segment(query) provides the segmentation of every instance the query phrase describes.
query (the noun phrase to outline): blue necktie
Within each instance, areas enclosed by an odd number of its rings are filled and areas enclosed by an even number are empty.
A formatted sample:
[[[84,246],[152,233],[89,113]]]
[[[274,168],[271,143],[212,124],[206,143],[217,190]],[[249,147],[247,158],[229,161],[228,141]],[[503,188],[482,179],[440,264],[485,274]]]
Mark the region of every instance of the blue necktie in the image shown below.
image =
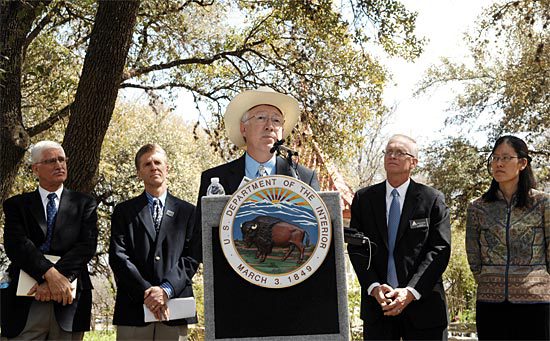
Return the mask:
[[[162,216],[161,201],[157,198],[153,198],[153,220],[155,229],[158,234],[158,231],[159,233]]]
[[[47,195],[48,201],[46,207],[47,229],[45,242],[40,246],[40,250],[45,253],[49,251],[51,246],[52,237],[57,213],[57,209],[55,204],[55,200],[57,196],[54,192]]]
[[[389,250],[387,274],[387,278],[388,284],[394,288],[398,288],[398,282],[395,263],[394,256],[394,250],[398,228],[399,227],[400,215],[399,194],[397,190],[393,189],[391,193],[393,197],[390,207],[388,219],[388,246]]]
[[[258,170],[256,175],[257,179],[259,177],[267,176],[268,174],[266,169],[264,165],[262,164],[260,164],[258,168]]]

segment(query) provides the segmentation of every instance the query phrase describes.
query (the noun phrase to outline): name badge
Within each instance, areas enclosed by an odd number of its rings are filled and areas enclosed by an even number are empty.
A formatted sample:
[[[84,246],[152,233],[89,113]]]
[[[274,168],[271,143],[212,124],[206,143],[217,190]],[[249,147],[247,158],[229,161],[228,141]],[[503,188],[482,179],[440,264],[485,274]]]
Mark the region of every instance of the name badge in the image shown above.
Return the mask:
[[[167,210],[166,213],[167,216],[172,217],[173,217],[174,213],[173,211],[169,210]]]
[[[429,218],[423,218],[421,219],[410,220],[409,222],[410,224],[410,228],[413,229],[425,228],[429,227]]]

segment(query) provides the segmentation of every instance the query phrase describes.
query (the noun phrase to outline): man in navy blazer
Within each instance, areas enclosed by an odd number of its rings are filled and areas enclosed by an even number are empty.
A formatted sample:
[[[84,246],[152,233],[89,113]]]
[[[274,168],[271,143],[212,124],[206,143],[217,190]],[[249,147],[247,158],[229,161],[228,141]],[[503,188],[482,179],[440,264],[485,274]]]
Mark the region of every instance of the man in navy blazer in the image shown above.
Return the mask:
[[[87,264],[96,251],[97,239],[97,224],[96,201],[88,195],[72,191],[62,186],[67,176],[66,157],[63,149],[58,143],[50,141],[40,141],[31,149],[32,169],[39,181],[38,190],[12,197],[6,200],[3,205],[5,217],[4,240],[6,253],[11,262],[8,271],[11,281],[6,289],[1,290],[2,330],[3,337],[27,340],[36,339],[68,339],[75,340],[82,339],[85,331],[89,331],[92,299],[92,286],[87,268]],[[24,271],[37,281],[27,294],[34,294],[34,297],[16,296],[20,270]],[[76,279],[76,296],[73,300],[70,283]],[[46,255],[60,256],[59,260],[55,263],[47,259]]]
[[[442,193],[430,187],[417,183],[410,178],[411,171],[416,167],[418,153],[415,140],[403,135],[393,135],[385,148],[384,165],[387,175],[386,181],[357,191],[352,202],[350,227],[364,233],[374,243],[370,268],[368,256],[362,246],[348,245],[348,252],[362,289],[361,316],[364,322],[364,340],[412,340],[421,339],[446,340],[448,317],[442,275],[446,268],[450,257],[451,237],[449,214]]]
[[[167,306],[168,300],[172,298],[193,297],[192,278],[198,267],[198,262],[190,254],[190,246],[194,222],[194,206],[170,194],[167,189],[168,162],[165,151],[157,144],[147,144],[140,148],[135,157],[135,163],[138,176],[144,183],[145,191],[140,195],[117,205],[112,215],[109,261],[117,284],[117,290],[113,322],[117,327],[117,340],[124,340],[149,339],[147,340],[185,339],[187,334],[187,323],[196,323],[196,318],[180,319],[172,319],[166,322],[145,323],[143,305],[153,313],[158,320],[168,320],[170,313]]]

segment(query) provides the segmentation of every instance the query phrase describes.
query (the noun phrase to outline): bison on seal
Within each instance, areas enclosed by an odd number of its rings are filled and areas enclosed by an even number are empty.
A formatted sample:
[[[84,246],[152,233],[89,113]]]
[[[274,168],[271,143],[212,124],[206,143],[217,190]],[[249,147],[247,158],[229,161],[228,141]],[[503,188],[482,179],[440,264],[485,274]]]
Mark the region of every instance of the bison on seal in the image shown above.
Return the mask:
[[[297,247],[300,253],[298,263],[303,262],[305,247],[309,245],[309,234],[303,229],[278,218],[269,216],[258,216],[255,219],[241,223],[241,231],[243,236],[243,240],[248,248],[255,244],[257,248],[256,258],[260,258],[260,262],[264,262],[267,256],[271,253],[274,246],[279,247],[288,247],[288,251],[283,258],[284,262]],[[306,237],[306,246],[304,246],[304,237]]]

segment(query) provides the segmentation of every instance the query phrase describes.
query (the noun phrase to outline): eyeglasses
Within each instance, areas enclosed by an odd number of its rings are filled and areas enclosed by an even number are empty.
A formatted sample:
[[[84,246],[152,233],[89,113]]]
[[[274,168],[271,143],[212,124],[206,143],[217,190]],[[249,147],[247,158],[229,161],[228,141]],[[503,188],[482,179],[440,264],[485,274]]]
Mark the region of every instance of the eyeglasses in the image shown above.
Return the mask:
[[[265,124],[269,121],[271,121],[273,126],[277,128],[278,128],[282,127],[284,123],[284,119],[280,116],[274,115],[275,116],[270,116],[266,114],[258,114],[253,116],[252,116],[243,121],[243,123],[245,123],[249,121],[253,121],[256,123],[261,124]]]
[[[68,157],[60,156],[56,158],[52,158],[36,162],[36,164],[40,164],[40,163],[48,165],[52,165],[58,162],[62,164],[64,164],[68,159]]]
[[[387,157],[393,157],[401,159],[405,158],[407,156],[411,156],[409,157],[415,158],[415,156],[407,152],[396,150],[398,151],[390,150],[386,150],[388,151],[383,151],[384,156]]]
[[[507,155],[503,156],[499,156],[491,155],[488,159],[489,163],[495,163],[501,161],[504,163],[508,163],[509,162],[513,159],[515,158],[519,159],[521,157],[515,156],[511,156]]]

